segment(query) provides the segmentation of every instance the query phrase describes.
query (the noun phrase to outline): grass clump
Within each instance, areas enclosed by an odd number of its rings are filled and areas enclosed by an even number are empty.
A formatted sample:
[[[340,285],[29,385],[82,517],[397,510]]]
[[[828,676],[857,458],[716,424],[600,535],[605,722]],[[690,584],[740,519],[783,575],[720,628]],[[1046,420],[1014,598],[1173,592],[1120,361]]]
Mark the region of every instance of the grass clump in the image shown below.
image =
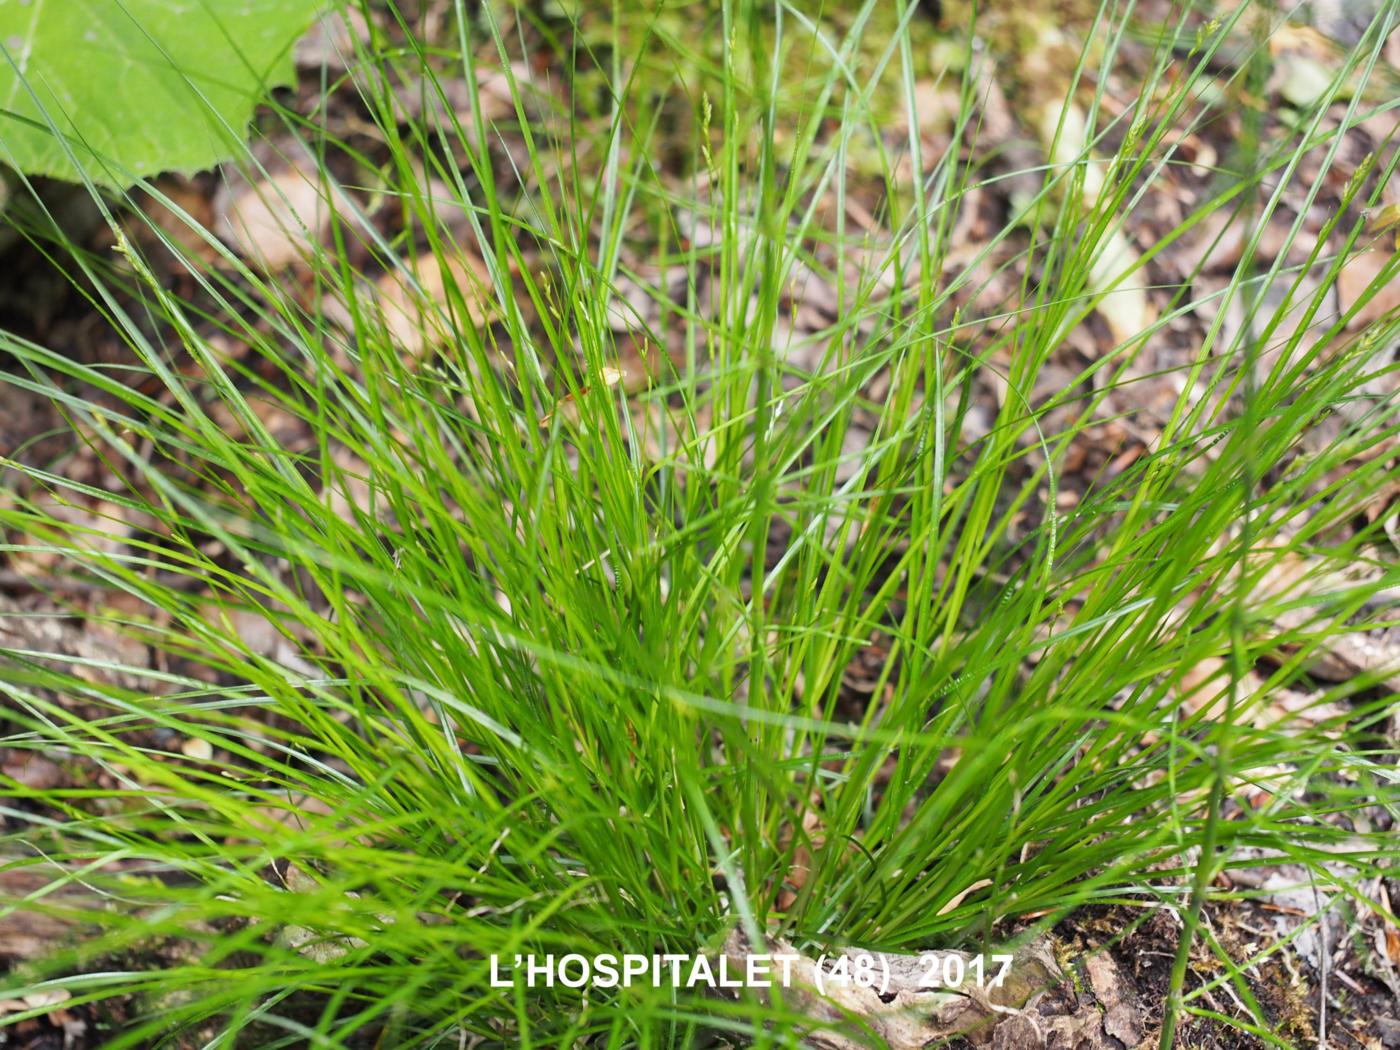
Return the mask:
[[[980,148],[990,71],[967,31],[931,32],[914,6],[864,4],[833,27],[795,8],[725,1],[687,35],[663,12],[627,5],[578,17],[459,5],[439,37],[373,10],[338,90],[364,117],[342,136],[334,112],[276,111],[264,142],[307,147],[328,227],[295,267],[271,275],[237,254],[154,184],[132,190],[133,213],[97,195],[119,252],[93,252],[66,235],[37,192],[14,220],[82,290],[124,349],[114,368],[8,333],[9,383],[46,396],[116,482],[96,485],[15,455],[5,551],[57,554],[63,580],[105,593],[83,613],[158,655],[150,666],[11,648],[6,654],[7,747],[67,756],[85,771],[75,784],[13,793],[5,851],[19,864],[62,862],[77,881],[108,899],[92,933],[20,979],[91,1001],[138,994],[141,1016],[107,1044],[133,1047],[184,1030],[212,1045],[533,1045],[682,1046],[724,1034],[760,1045],[795,1045],[802,1025],[785,1007],[673,988],[500,990],[487,981],[492,954],[714,951],[735,926],[807,947],[997,947],[1090,901],[1176,908],[1189,930],[1222,867],[1282,855],[1332,885],[1379,872],[1396,848],[1343,818],[1391,794],[1380,671],[1317,693],[1317,717],[1269,717],[1271,701],[1396,580],[1383,529],[1362,512],[1393,481],[1394,416],[1369,393],[1394,370],[1378,353],[1396,326],[1286,325],[1321,306],[1393,172],[1394,155],[1370,157],[1303,263],[1257,263],[1254,248],[1305,161],[1332,172],[1348,124],[1323,120],[1342,85],[1371,74],[1387,16],[1381,16],[1292,134],[1253,146],[1150,251],[1115,255],[1126,216],[1173,172],[1182,136],[1209,127],[1198,97],[1249,19],[1207,23],[1188,10],[1149,47],[1140,23],[1111,5],[1098,12],[1093,63],[1069,64],[1040,163],[1028,170]],[[1186,280],[1100,357],[1062,371],[1071,333],[1099,323],[1107,299],[1146,285],[1154,258],[1233,207],[1254,232],[1230,278],[1204,302]],[[1178,393],[1138,456],[1066,488],[1067,463],[1162,377],[1143,355],[1208,304],[1206,336],[1169,367]],[[953,103],[936,151],[913,120],[893,139],[874,87],[916,115],[931,78]],[[960,239],[972,210],[1008,178],[1027,188],[973,252]],[[119,548],[60,507],[98,500],[140,525]],[[1109,115],[1106,86],[1131,47],[1144,86]],[[241,168],[273,200],[275,161],[259,142]],[[874,668],[853,702],[850,668],[869,657]],[[158,200],[177,222],[134,226]],[[1338,570],[1365,560],[1377,571],[1343,583]],[[1010,273],[996,310],[983,294]],[[1347,122],[1371,112],[1354,90]]]

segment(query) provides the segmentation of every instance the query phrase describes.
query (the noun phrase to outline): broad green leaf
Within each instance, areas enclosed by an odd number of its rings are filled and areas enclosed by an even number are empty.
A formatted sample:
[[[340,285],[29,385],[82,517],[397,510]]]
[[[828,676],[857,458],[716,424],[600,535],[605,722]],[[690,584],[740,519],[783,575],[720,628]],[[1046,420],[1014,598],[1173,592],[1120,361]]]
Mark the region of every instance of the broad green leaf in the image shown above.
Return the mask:
[[[96,182],[117,186],[166,170],[193,171],[235,154],[256,104],[271,86],[288,82],[293,74],[291,47],[326,0],[0,0],[0,159],[29,173],[78,180],[77,162]]]

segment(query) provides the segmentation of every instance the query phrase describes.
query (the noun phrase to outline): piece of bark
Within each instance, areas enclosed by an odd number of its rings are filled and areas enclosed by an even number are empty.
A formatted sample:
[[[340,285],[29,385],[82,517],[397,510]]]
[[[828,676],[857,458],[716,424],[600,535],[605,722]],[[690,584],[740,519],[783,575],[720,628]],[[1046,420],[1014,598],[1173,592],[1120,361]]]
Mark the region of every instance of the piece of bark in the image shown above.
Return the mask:
[[[1104,1032],[1128,1047],[1135,1047],[1143,1037],[1141,1016],[1132,990],[1124,980],[1111,956],[1101,953],[1088,956],[1085,961],[1085,970],[1091,988],[1103,1009],[1102,1027]]]

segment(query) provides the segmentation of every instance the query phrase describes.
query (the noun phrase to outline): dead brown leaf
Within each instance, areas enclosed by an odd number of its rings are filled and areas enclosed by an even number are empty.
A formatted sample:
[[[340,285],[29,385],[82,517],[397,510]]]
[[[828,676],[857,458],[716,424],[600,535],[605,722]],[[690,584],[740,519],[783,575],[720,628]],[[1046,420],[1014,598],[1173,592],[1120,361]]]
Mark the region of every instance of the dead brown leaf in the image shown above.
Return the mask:
[[[237,252],[267,270],[277,270],[299,261],[318,244],[329,225],[331,212],[320,182],[312,168],[293,167],[270,176],[258,185],[239,182],[221,187],[213,201],[217,233]]]
[[[422,255],[407,268],[407,273],[389,272],[378,283],[379,304],[387,332],[403,353],[406,363],[418,362],[427,351],[453,342],[456,323],[465,322],[478,327],[489,323],[496,315],[490,271],[479,256],[464,250],[444,255],[441,262],[433,255]],[[465,317],[457,316],[459,303],[465,306]]]
[[[793,848],[793,855],[785,878],[777,894],[776,903],[779,910],[786,911],[796,902],[798,894],[805,885],[810,875],[814,849],[819,849],[825,845],[825,837],[822,833],[823,825],[820,813],[814,805],[808,807],[802,818],[803,836]],[[780,844],[785,849],[792,843],[793,833],[791,827],[785,828]]]
[[[1039,940],[1016,949],[1005,980],[994,988],[969,981],[954,988],[929,986],[924,983],[932,961],[957,956],[963,972],[969,972],[972,956],[962,952],[926,952],[915,954],[867,952],[851,949],[816,960],[780,939],[763,948],[753,948],[745,936],[737,930],[727,939],[722,952],[731,965],[742,971],[749,955],[759,951],[791,956],[790,982],[783,990],[784,1005],[802,1012],[814,1022],[803,1044],[830,1050],[855,1050],[872,1045],[849,1021],[854,1016],[890,1050],[916,1050],[961,1035],[982,1046],[993,1040],[993,1032],[1064,981],[1048,941]],[[858,981],[828,981],[825,976],[844,965],[850,973],[863,956],[873,956],[879,971],[889,979],[875,984]],[[1019,1050],[1043,1050],[1047,1045],[1043,1037],[1038,1041],[1015,1043]]]
[[[33,790],[48,790],[62,785],[66,777],[61,766],[45,757],[32,752],[13,750],[0,766],[0,772],[17,783]]]
[[[1380,286],[1369,300],[1362,304],[1363,297],[1372,289],[1383,269],[1393,257],[1393,253],[1375,246],[1349,258],[1338,273],[1337,284],[1340,309],[1344,315],[1356,307],[1356,313],[1346,322],[1350,330],[1359,330],[1387,315],[1400,306],[1400,280],[1392,279]]]

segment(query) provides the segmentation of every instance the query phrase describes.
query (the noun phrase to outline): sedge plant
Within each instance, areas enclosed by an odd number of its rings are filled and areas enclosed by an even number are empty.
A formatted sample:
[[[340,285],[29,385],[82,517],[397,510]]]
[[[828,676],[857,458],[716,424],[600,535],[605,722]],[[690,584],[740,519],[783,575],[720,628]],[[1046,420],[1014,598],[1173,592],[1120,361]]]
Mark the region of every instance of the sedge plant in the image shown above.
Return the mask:
[[[4,747],[59,757],[72,776],[58,787],[7,786],[5,864],[43,873],[43,887],[3,905],[82,921],[82,933],[10,975],[4,998],[63,988],[73,1003],[131,1002],[105,1046],[792,1046],[806,1029],[791,1002],[681,987],[493,987],[490,961],[520,954],[715,952],[733,929],[801,947],[998,949],[1093,902],[1173,910],[1187,932],[1162,1035],[1202,1005],[1184,963],[1220,869],[1285,858],[1339,889],[1385,868],[1397,849],[1346,815],[1395,799],[1381,674],[1313,689],[1318,717],[1254,718],[1395,582],[1383,528],[1359,513],[1394,477],[1394,412],[1370,393],[1389,376],[1387,319],[1356,335],[1322,307],[1394,168],[1394,154],[1370,156],[1302,265],[1256,258],[1255,246],[1308,157],[1331,172],[1347,129],[1386,106],[1367,93],[1390,16],[1383,13],[1287,135],[1254,143],[1167,236],[1113,278],[1119,288],[1147,285],[1151,261],[1228,211],[1255,232],[1224,290],[1203,301],[1185,281],[1143,326],[1048,395],[1036,382],[1106,297],[1099,260],[1134,210],[1173,170],[1182,136],[1209,123],[1204,95],[1237,87],[1219,67],[1252,9],[1213,23],[1188,7],[1153,34],[1124,6],[1106,3],[1063,93],[1093,114],[1088,140],[1032,169],[1005,173],[982,143],[987,68],[969,30],[932,70],[927,14],[904,2],[815,15],[794,4],[723,0],[684,9],[632,3],[549,13],[458,2],[438,34],[374,4],[342,74],[324,71],[317,110],[270,109],[248,154],[227,170],[278,202],[277,151],[312,164],[326,228],[290,270],[268,273],[201,224],[160,184],[140,182],[119,200],[91,185],[115,251],[70,237],[37,186],[17,193],[7,219],[70,280],[123,351],[114,367],[9,332],[7,383],[48,398],[78,448],[116,482],[100,485],[11,449],[5,552],[57,558],[49,608],[62,617],[82,592],[86,621],[144,646],[150,663],[11,648],[3,654]],[[1208,307],[1214,321],[1173,378],[1181,394],[1137,459],[1062,498],[1069,453],[1155,376],[1134,365],[1174,323]],[[1034,185],[976,251],[955,255],[961,216],[1011,175]],[[946,148],[930,156],[917,118],[929,77],[954,98]],[[93,518],[55,511],[96,502],[133,527],[118,545]],[[1117,117],[1099,109],[1120,66],[1142,87]],[[1015,276],[997,310],[979,312],[979,282],[1005,268]],[[873,679],[852,704],[847,670],[874,648]],[[798,325],[800,307],[820,292],[833,298],[821,324]],[[334,99],[348,99],[370,134],[336,123]],[[1282,590],[1265,584],[1297,561],[1318,567]],[[1328,573],[1364,562],[1375,571],[1342,585]],[[68,142],[80,170],[104,163]],[[850,219],[874,195],[873,223]]]

